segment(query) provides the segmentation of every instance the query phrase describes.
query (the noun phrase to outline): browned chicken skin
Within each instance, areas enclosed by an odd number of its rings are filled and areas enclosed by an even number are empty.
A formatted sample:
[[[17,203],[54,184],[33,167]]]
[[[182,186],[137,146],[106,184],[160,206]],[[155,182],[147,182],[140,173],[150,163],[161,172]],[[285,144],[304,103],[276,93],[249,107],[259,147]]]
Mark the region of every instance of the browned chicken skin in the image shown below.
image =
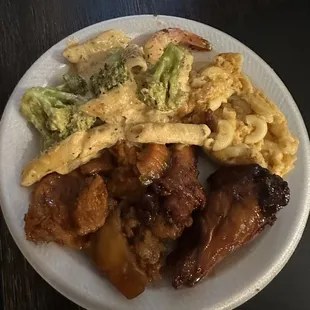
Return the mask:
[[[85,181],[85,185],[81,190],[78,196],[77,200],[76,207],[73,214],[79,235],[86,235],[97,230],[99,228],[104,224],[109,211],[108,204],[108,194],[106,185],[104,181],[101,176],[97,175],[92,177],[88,177]]]
[[[137,259],[137,263],[147,276],[148,282],[151,282],[155,280],[161,279],[161,269],[165,261],[164,259],[166,254],[165,239],[157,236],[153,231],[154,223],[160,216],[160,208],[157,197],[151,193],[145,193],[141,201],[133,206],[131,206],[123,202],[120,205],[122,212],[122,225],[123,231],[129,242],[132,252],[135,253]]]
[[[127,200],[132,202],[139,201],[145,191],[145,187],[141,183],[138,176],[135,173],[132,166],[122,166],[117,168],[110,174],[110,178],[108,181],[108,191],[111,197]]]
[[[49,175],[42,179],[35,187],[32,193],[31,199],[28,212],[25,216],[25,231],[27,239],[36,243],[47,242],[54,242],[74,248],[81,248],[85,246],[87,238],[78,235],[72,214],[75,208],[75,202],[80,190],[84,184],[84,180],[80,173],[73,172],[67,175],[59,175],[55,173]]]
[[[103,151],[100,157],[93,159],[80,167],[81,173],[84,175],[92,175],[102,173],[102,174],[107,173],[111,171],[115,168],[113,162],[112,156],[110,152],[105,150],[106,151]]]
[[[161,270],[165,262],[165,258],[167,254],[166,244],[168,240],[176,240],[182,233],[184,228],[192,224],[192,219],[191,214],[193,210],[203,207],[205,202],[205,195],[202,187],[198,180],[197,161],[192,147],[186,146],[173,146],[168,149],[166,146],[153,145],[148,148],[142,158],[143,162],[144,156],[148,157],[149,161],[155,161],[149,166],[140,166],[141,160],[138,155],[138,162],[140,170],[157,176],[153,180],[154,184],[148,187],[144,187],[145,191],[139,199],[133,202],[130,196],[126,197],[122,204],[122,218],[123,230],[129,241],[132,250],[136,255],[138,264],[146,274],[149,282],[160,279],[161,277]],[[162,172],[162,163],[166,163],[169,159],[171,153],[170,166]],[[158,177],[163,174],[159,179]]]
[[[119,142],[110,149],[109,150],[117,160],[119,166],[123,166],[134,165],[137,163],[137,157],[138,149],[136,146],[130,145],[126,142],[123,141]]]
[[[78,170],[66,175],[61,175],[54,173],[47,176],[40,181],[36,186],[32,194],[28,212],[25,216],[25,230],[27,239],[36,243],[47,242],[55,242],[73,248],[83,249],[89,245],[89,237],[85,235],[95,231],[103,225],[107,216],[109,209],[113,208],[113,200],[108,201],[108,195],[106,186],[104,180],[98,175],[87,177],[83,176]]]
[[[138,264],[146,274],[149,282],[160,279],[161,277],[161,270],[164,265],[167,252],[166,245],[167,241],[177,239],[182,233],[185,227],[190,226],[192,222],[191,214],[193,210],[203,207],[205,202],[205,195],[202,187],[198,180],[197,163],[193,148],[188,146],[180,147],[174,146],[170,148],[171,160],[169,167],[161,178],[153,180],[154,185],[148,187],[142,197],[128,208],[124,203],[122,210],[123,222],[123,229],[130,243],[133,252],[136,253]],[[167,154],[166,147],[151,147],[149,155],[153,158],[161,158],[162,153]],[[152,166],[157,171],[158,166],[157,164]]]
[[[155,181],[154,187],[156,193],[163,197],[163,206],[167,213],[173,223],[177,223],[180,225],[191,226],[191,213],[195,210],[204,207],[205,203],[205,193],[198,179],[197,161],[193,147],[188,146],[174,145],[172,148],[172,153],[171,164],[169,168],[161,179]]]
[[[193,226],[184,232],[175,251],[169,256],[169,264],[174,267],[173,287],[178,288],[182,286],[192,286],[209,274],[213,267],[229,254],[242,246],[262,231],[267,224],[272,225],[276,219],[276,212],[288,203],[290,194],[287,183],[278,176],[270,174],[268,170],[254,164],[250,165],[231,167],[222,167],[209,177],[210,192],[206,209],[196,213]]]

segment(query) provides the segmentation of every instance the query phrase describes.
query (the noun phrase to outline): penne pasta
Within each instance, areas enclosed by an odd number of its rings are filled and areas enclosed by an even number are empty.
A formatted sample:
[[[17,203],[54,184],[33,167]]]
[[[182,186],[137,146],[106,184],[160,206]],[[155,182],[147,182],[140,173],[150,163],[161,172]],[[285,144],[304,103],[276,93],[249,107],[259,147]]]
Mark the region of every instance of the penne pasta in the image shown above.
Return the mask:
[[[210,134],[211,132],[208,126],[203,124],[199,125],[192,124],[174,123],[142,123],[129,127],[125,132],[125,137],[129,142],[148,143],[166,144],[173,143],[178,143],[190,145],[203,145],[204,142]]]
[[[126,47],[122,53],[122,56],[129,71],[133,73],[138,73],[142,71],[143,72],[147,70],[147,64],[144,58],[143,49],[137,45],[133,44],[131,44]]]
[[[72,63],[76,63],[86,61],[92,56],[97,53],[101,53],[113,48],[120,47],[125,48],[127,45],[130,40],[131,39],[122,32],[118,30],[109,30],[102,33],[96,37],[85,42],[81,44],[75,44],[68,47],[64,50],[63,55],[68,61]]]
[[[97,157],[102,149],[111,147],[123,138],[123,131],[122,127],[114,125],[109,125],[105,124],[91,129],[85,132],[76,132],[59,144],[55,146],[50,150],[27,164],[22,173],[22,177],[21,186],[30,186],[46,175],[55,172],[62,174],[66,174],[70,172],[94,158]]]

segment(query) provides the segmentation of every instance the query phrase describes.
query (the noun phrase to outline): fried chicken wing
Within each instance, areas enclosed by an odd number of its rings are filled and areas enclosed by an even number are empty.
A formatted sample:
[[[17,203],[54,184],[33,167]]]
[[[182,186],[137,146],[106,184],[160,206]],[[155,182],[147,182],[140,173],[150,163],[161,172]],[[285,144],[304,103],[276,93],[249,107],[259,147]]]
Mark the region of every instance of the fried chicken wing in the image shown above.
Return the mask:
[[[184,223],[185,226],[189,226],[188,223],[191,223],[191,213],[195,210],[201,208],[205,205],[205,193],[198,179],[197,161],[193,147],[189,146],[174,145],[172,148],[172,154],[171,163],[169,168],[161,179],[155,181],[154,187],[156,192],[163,197],[163,206],[171,218],[172,222],[180,224]]]
[[[150,192],[146,192],[138,203],[136,204],[135,209],[136,214],[138,219],[141,224],[147,227],[151,227],[158,216],[160,209],[158,198],[154,193]]]
[[[176,288],[183,286],[192,286],[208,275],[215,265],[219,263],[222,259],[251,240],[261,232],[266,225],[272,225],[276,219],[276,212],[288,204],[290,195],[288,184],[282,178],[255,164],[232,167],[222,167],[209,177],[210,192],[206,208],[196,213],[193,226],[186,230],[180,239],[177,248],[170,256],[168,260],[170,265],[174,266],[174,276],[172,284]]]
[[[77,201],[76,208],[73,214],[79,235],[85,235],[95,231],[99,228],[104,224],[109,211],[108,202],[108,194],[106,185],[104,181],[101,176],[97,175],[96,176],[87,178],[84,186],[81,190],[78,196]]]
[[[166,248],[162,240],[158,238],[148,229],[141,228],[143,229],[136,236],[134,242],[134,248],[133,250],[136,254],[138,261],[139,266],[144,270],[147,276],[149,282],[156,280],[162,279],[161,270],[162,266],[163,268],[164,260],[164,255],[166,251]]]
[[[152,233],[157,237],[164,240],[175,240],[179,237],[180,237],[183,231],[184,227],[184,225],[177,225],[179,224],[169,222],[162,214],[159,214],[155,219],[152,225],[151,230],[152,228]],[[188,220],[188,225],[191,224],[190,220],[189,222]]]
[[[166,242],[170,240],[174,240],[181,235],[184,228],[184,226],[178,227],[178,225],[170,223],[168,219],[160,205],[158,197],[149,189],[138,202],[133,205],[127,202],[120,203],[122,218],[122,225],[123,231],[129,242],[132,252],[136,254],[138,265],[146,274],[149,282],[155,281],[162,277],[161,272],[165,262],[165,258],[167,254]]]
[[[125,142],[120,142],[112,147],[110,151],[114,158],[117,163],[117,167],[109,174],[108,185],[108,191],[111,196],[115,198],[123,200],[127,200],[131,202],[135,202],[140,200],[146,188],[139,179],[139,173],[136,166],[137,162],[138,152],[138,148]]]
[[[131,166],[126,166],[124,167],[118,167],[111,173],[111,177],[108,181],[108,191],[111,196],[120,199],[124,199],[135,202],[141,199],[142,195],[145,191],[145,187],[143,185],[140,181],[138,176],[134,172]]]
[[[80,190],[84,184],[84,180],[81,174],[72,171],[69,175],[58,175],[57,173],[49,174],[37,183],[32,193],[28,212],[25,216],[25,228],[26,238],[36,243],[49,242],[55,242],[73,248],[83,248],[87,242],[87,238],[78,235],[72,215],[75,208],[75,202]]]
[[[113,170],[114,166],[111,153],[109,151],[105,150],[99,158],[92,159],[92,160],[80,167],[81,173],[84,175],[92,175],[100,173],[107,173]]]
[[[137,153],[138,149],[135,145],[131,145],[127,142],[121,141],[114,145],[110,150],[111,154],[117,159],[118,165],[122,166],[135,165],[137,162]]]
[[[205,196],[201,185],[198,180],[198,174],[194,150],[190,147],[173,146],[171,149],[172,156],[171,163],[165,173],[161,178],[153,180],[154,184],[148,187],[147,191],[143,195],[125,215],[125,229],[127,236],[131,239],[132,250],[136,253],[139,266],[143,269],[147,276],[149,282],[160,279],[161,277],[161,270],[164,265],[167,252],[167,242],[178,238],[182,233],[184,229],[192,224],[192,219],[191,215],[192,211],[203,206],[205,201]]]

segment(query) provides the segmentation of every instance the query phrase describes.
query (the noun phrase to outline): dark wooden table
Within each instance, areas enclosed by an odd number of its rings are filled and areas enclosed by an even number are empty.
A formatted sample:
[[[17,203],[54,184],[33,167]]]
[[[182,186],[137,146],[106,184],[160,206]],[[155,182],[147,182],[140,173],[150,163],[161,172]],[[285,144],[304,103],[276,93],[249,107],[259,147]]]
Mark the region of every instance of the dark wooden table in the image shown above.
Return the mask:
[[[302,113],[309,130],[310,122],[309,81],[310,63],[310,1],[286,0],[138,0],[0,0],[0,108],[1,113],[15,85],[32,63],[44,52],[59,40],[80,29],[94,23],[120,16],[145,13],[174,15],[194,19],[218,28],[240,40],[260,55],[278,73],[293,95]],[[74,310],[81,309],[51,288],[33,269],[25,260],[12,239],[1,215],[0,222],[0,290],[0,309],[9,310],[44,310],[61,309]],[[244,310],[278,309],[287,310],[292,309],[297,310],[310,309],[310,296],[309,292],[310,282],[310,228],[308,224],[301,242],[292,258],[283,270],[269,286],[240,308]]]

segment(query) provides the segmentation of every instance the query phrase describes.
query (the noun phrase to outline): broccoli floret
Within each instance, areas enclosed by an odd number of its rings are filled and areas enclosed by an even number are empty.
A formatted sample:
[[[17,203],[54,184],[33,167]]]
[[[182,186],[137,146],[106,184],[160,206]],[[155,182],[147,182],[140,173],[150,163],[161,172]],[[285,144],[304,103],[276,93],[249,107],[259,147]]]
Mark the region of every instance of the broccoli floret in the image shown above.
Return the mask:
[[[189,88],[188,84],[189,74],[192,66],[193,58],[189,51],[182,47],[170,43],[165,49],[163,54],[153,67],[146,73],[145,81],[138,90],[138,95],[145,104],[159,110],[165,111],[176,110],[188,100]]]
[[[78,95],[85,95],[88,91],[88,87],[87,83],[82,77],[78,75],[64,74],[63,76],[64,84],[61,85],[57,87],[56,88],[61,91],[66,92],[72,93]]]
[[[49,148],[55,143],[64,139],[73,133],[79,131],[83,131],[89,129],[94,124],[96,119],[87,115],[80,110],[80,105],[84,104],[86,101],[83,97],[70,93],[61,91],[57,89],[53,88],[34,87],[27,90],[22,99],[20,110],[22,114],[40,133],[42,137],[42,150],[45,150]]]
[[[100,69],[98,73],[93,74],[90,79],[90,83],[93,93],[97,96],[110,90],[115,87],[119,86],[127,81],[129,77],[129,73],[126,67],[123,59],[119,51],[109,56],[105,63],[104,68]]]

